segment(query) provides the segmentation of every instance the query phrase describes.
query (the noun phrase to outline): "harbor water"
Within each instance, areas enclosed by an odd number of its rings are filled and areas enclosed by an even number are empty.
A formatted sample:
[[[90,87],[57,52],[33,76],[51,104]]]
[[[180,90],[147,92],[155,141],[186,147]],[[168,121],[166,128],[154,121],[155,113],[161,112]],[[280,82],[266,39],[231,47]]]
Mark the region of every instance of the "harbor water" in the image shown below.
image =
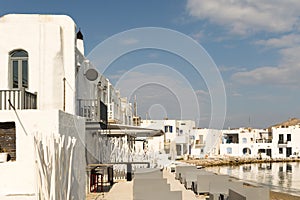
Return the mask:
[[[272,190],[280,192],[288,193],[293,195],[300,196],[300,162],[290,162],[288,163],[264,163],[248,164],[237,166],[223,166],[207,167],[206,170],[214,172],[220,174],[226,174],[230,176],[234,177],[248,183],[258,185],[262,185],[268,187]]]

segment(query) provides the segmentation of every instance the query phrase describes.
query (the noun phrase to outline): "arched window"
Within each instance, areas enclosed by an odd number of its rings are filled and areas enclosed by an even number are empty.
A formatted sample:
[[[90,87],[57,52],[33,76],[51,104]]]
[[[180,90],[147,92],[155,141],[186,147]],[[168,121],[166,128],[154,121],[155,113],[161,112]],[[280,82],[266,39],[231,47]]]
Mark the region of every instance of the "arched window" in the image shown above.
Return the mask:
[[[243,154],[246,155],[250,155],[251,153],[251,149],[249,148],[244,148],[243,150]]]
[[[28,54],[26,51],[22,50],[15,50],[10,53],[9,61],[11,70],[11,84],[12,88],[20,88],[25,87],[23,88],[28,88]]]

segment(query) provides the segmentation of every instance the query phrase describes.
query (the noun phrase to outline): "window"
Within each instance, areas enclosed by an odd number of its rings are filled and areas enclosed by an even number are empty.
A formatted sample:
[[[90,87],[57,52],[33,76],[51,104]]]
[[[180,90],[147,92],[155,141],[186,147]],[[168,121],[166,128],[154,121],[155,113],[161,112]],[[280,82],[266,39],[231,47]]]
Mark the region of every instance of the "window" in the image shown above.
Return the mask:
[[[164,129],[165,133],[168,132],[168,126],[165,126]]]
[[[242,142],[243,144],[247,143],[247,138],[242,138]]]
[[[279,142],[277,143],[282,144],[284,143],[283,139],[284,140],[283,134],[279,134]]]
[[[231,147],[227,147],[227,154],[232,154],[232,148]]]
[[[28,88],[28,54],[26,51],[22,50],[15,50],[10,53],[9,62],[11,73],[11,84],[12,88],[20,88],[25,87],[23,88]]]
[[[0,122],[0,145],[3,150],[9,155],[8,158],[9,159],[13,161],[17,160],[16,159],[16,131],[15,122]]]
[[[173,131],[173,127],[171,126],[166,125],[164,128],[165,129],[165,133],[169,132],[172,133]]]
[[[287,141],[291,141],[291,134],[287,134]]]
[[[250,155],[251,153],[251,152],[250,148],[244,148],[243,150],[243,154],[246,155]]]
[[[283,154],[283,148],[279,148],[279,154]]]

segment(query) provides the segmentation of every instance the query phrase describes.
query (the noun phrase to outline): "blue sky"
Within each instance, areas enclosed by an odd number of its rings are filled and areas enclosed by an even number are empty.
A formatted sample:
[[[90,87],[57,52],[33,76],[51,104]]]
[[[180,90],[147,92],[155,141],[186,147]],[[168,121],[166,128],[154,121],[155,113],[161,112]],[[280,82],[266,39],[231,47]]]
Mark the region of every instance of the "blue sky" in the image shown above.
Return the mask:
[[[195,0],[163,0],[143,1],[139,0],[127,1],[118,1],[114,0],[106,1],[60,1],[56,0],[46,1],[35,1],[31,0],[23,1],[12,0],[0,2],[0,15],[11,13],[65,14],[71,16],[84,35],[86,52],[87,56],[99,43],[114,35],[130,29],[144,27],[160,27],[175,30],[187,35],[201,44],[214,61],[220,72],[225,86],[227,101],[227,113],[224,128],[233,127],[248,126],[264,128],[292,117],[300,117],[299,92],[300,57],[298,53],[300,49],[300,1],[290,0],[281,1],[255,0],[250,1],[246,0],[236,1],[214,0],[207,1]],[[200,110],[200,117],[192,112],[182,115],[177,106],[186,102],[175,101],[176,92],[160,85],[148,85],[130,93],[129,100],[136,94],[139,102],[139,113],[144,119],[147,112],[151,118],[186,118],[197,120],[200,127],[207,127],[211,116],[211,102],[209,90],[202,77],[196,75],[189,63],[175,55],[171,53],[152,49],[147,49],[139,51],[132,52],[121,57],[110,66],[105,74],[121,90],[121,94],[125,96],[129,94],[126,90],[127,86],[142,77],[144,79],[165,80],[183,90],[188,85],[197,97]],[[157,71],[151,70],[151,65],[146,70],[136,66],[147,66],[146,63],[157,63],[168,66],[178,72],[174,74],[167,70]],[[179,81],[178,74],[182,76],[182,86]],[[125,84],[118,84],[121,79]],[[124,73],[131,70],[132,73]]]

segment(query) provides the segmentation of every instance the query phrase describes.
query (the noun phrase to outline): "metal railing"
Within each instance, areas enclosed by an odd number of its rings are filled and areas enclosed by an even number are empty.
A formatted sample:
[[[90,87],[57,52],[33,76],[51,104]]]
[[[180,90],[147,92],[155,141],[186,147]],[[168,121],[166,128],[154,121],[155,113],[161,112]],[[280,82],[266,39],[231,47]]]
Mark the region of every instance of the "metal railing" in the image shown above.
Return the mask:
[[[103,124],[107,124],[107,107],[104,103],[97,99],[77,99],[78,103],[78,109],[79,109],[77,114],[80,116],[85,117],[87,121],[98,122],[99,122]]]
[[[35,94],[25,91],[25,88],[21,88],[23,89],[5,90],[0,90],[0,110],[10,110],[14,109],[10,106],[9,101],[11,102],[12,106],[14,106],[15,109],[37,109],[37,94]]]
[[[78,106],[79,110],[78,112],[79,116],[85,117],[88,121],[100,121],[100,108],[98,105],[98,103],[97,99],[78,99]]]
[[[256,143],[272,143],[272,139],[256,139]]]
[[[278,144],[287,144],[287,141],[285,140],[278,140]]]

